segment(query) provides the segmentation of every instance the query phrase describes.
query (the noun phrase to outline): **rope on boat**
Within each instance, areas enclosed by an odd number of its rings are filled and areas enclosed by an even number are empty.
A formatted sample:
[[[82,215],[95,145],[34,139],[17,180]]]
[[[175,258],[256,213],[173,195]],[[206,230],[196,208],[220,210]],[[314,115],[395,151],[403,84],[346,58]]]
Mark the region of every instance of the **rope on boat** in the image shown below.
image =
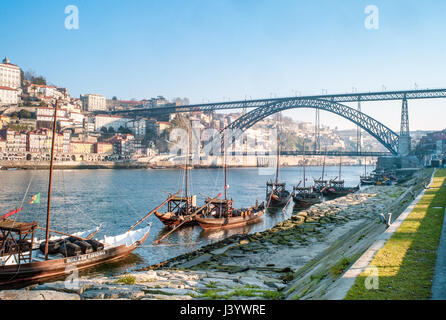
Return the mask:
[[[64,201],[65,199],[69,202],[82,214],[88,218],[93,224],[101,226],[102,224],[103,223],[99,223],[92,218],[87,214],[73,201],[68,198],[65,198],[65,193],[64,196]]]
[[[144,244],[139,247],[167,247],[182,246],[195,245],[199,245],[202,243],[198,242],[188,242],[170,243],[166,243],[160,242],[160,244],[155,244],[157,245],[151,244]]]
[[[123,196],[115,186],[112,182],[110,184],[115,190],[118,194],[120,198],[124,201],[135,214],[138,215],[138,213],[136,209],[132,206],[128,200],[124,197]]]
[[[25,191],[25,193],[23,197],[20,205],[19,208],[22,208],[25,200],[29,191],[30,187],[34,177],[34,171],[31,176],[31,178]],[[15,224],[16,220],[17,222],[18,215],[17,213],[13,218]]]

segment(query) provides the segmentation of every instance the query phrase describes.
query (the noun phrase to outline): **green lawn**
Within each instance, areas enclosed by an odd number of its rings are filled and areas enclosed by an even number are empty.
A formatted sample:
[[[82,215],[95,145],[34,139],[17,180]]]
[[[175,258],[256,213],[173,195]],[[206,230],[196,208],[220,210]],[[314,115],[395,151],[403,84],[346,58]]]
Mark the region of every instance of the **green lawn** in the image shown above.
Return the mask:
[[[446,201],[446,169],[439,169],[435,174],[433,183],[400,227],[376,254],[369,266],[375,266],[378,271],[378,289],[366,289],[365,284],[366,277],[370,274],[366,270],[357,278],[353,286],[348,293],[345,299],[366,299],[370,300],[397,299],[408,299],[412,300],[429,299],[431,295],[431,289],[439,241],[441,233]]]

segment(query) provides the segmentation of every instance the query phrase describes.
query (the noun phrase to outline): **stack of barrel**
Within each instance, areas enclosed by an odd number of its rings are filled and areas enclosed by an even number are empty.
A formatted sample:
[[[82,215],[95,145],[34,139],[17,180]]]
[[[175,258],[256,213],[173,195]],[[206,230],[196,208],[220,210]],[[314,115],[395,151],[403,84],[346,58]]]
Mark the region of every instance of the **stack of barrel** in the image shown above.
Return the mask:
[[[100,242],[93,239],[83,240],[79,238],[71,236],[67,238],[55,240],[48,241],[48,254],[56,254],[60,253],[65,257],[77,256],[82,254],[86,254],[102,250],[104,249],[104,245]],[[46,242],[45,241],[40,244],[40,249],[44,254]]]

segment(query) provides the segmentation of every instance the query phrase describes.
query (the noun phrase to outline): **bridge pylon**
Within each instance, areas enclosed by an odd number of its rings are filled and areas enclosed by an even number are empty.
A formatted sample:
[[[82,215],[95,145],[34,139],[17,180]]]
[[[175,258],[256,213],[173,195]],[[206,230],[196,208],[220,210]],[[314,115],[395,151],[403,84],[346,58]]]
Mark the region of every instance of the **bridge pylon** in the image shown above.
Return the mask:
[[[409,154],[411,149],[411,140],[409,126],[408,104],[406,95],[404,95],[402,103],[401,116],[401,126],[399,139],[398,144],[398,155],[403,156],[405,156]]]
[[[360,153],[361,153],[362,149],[362,135],[361,128],[358,124],[357,126],[357,152]],[[358,112],[361,112],[361,101],[359,97],[358,100],[358,104],[357,108]]]
[[[320,151],[320,111],[319,109],[315,109],[315,135],[314,150],[319,151]]]

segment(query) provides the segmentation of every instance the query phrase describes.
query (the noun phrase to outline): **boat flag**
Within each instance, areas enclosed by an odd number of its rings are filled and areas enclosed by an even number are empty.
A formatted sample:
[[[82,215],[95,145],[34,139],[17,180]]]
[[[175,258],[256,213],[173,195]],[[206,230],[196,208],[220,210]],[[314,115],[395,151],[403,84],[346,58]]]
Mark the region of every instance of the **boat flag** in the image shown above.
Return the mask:
[[[229,185],[227,183],[224,188],[227,190],[228,188],[229,190]]]
[[[30,200],[29,204],[39,204],[40,202],[40,197],[41,193],[39,191],[39,193],[33,196],[32,197],[31,202]]]

